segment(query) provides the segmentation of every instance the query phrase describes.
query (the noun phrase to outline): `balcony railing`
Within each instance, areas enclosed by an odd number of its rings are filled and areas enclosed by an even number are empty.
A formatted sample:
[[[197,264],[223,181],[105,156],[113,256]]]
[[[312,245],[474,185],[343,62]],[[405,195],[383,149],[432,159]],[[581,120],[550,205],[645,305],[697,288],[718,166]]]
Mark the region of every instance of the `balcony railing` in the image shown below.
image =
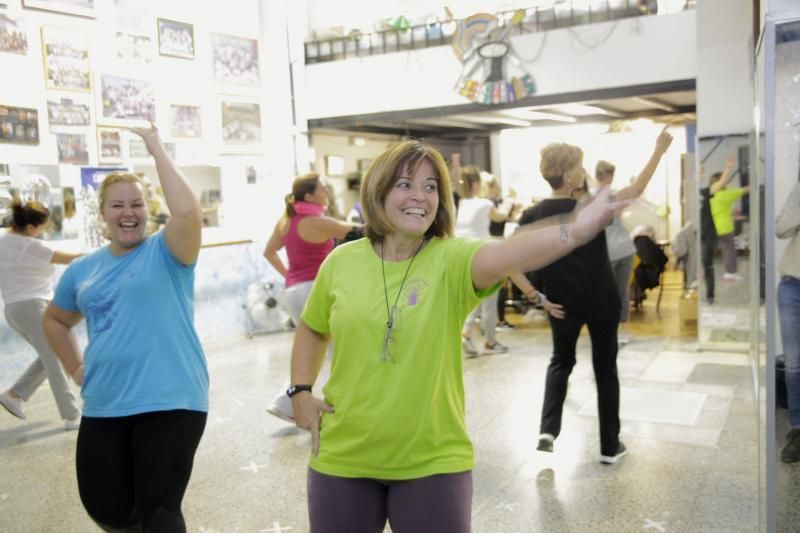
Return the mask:
[[[575,0],[566,2],[559,2],[547,7],[538,6],[525,9],[525,15],[520,22],[513,24],[512,20],[518,10],[506,11],[495,14],[501,26],[512,26],[509,36],[635,17],[672,13],[694,8],[695,0],[675,0],[669,4],[669,9],[656,7],[660,4],[654,0]],[[309,64],[404,51],[450,44],[459,21],[438,22],[416,25],[404,30],[391,29],[369,33],[353,31],[349,36],[305,42],[305,61]]]

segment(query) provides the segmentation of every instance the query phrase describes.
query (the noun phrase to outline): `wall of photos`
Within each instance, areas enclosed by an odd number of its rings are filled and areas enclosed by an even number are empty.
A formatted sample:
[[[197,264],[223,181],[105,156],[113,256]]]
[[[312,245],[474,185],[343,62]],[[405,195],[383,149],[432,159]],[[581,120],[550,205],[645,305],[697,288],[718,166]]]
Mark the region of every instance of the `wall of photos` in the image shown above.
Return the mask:
[[[0,163],[15,165],[59,165],[60,185],[80,187],[81,166],[125,166],[155,174],[141,141],[123,128],[154,121],[182,167],[216,166],[222,179],[222,197],[238,207],[228,211],[228,227],[238,233],[262,234],[282,207],[282,195],[269,194],[277,179],[281,191],[289,188],[295,165],[292,137],[291,95],[288,71],[287,15],[283,3],[248,0],[228,0],[225,5],[200,3],[189,0],[3,0],[0,4],[0,72],[4,73],[0,94]]]

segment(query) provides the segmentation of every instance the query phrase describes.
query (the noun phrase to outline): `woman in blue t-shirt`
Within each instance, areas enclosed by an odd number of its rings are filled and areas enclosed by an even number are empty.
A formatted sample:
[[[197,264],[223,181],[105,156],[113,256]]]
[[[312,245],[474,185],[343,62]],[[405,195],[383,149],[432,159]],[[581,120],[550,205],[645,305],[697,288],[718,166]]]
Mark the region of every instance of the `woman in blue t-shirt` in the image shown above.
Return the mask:
[[[108,175],[98,189],[99,205],[110,244],[72,263],[63,275],[45,315],[44,327],[49,341],[70,376],[81,386],[84,408],[77,441],[76,468],[80,497],[88,513],[104,530],[186,531],[180,505],[191,474],[194,455],[205,427],[208,407],[208,376],[205,358],[192,322],[194,267],[200,249],[202,220],[200,207],[186,180],[165,151],[155,127],[131,129],[141,137],[153,158],[171,216],[162,231],[147,237],[148,208],[141,179],[137,175],[121,172]],[[85,317],[89,341],[82,355],[71,330]]]

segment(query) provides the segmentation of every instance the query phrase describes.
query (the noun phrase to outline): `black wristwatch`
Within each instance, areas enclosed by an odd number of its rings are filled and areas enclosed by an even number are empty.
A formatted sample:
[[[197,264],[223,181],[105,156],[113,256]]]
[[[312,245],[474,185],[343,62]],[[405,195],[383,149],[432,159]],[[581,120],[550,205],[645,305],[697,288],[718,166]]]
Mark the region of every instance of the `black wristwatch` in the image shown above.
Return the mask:
[[[299,384],[297,385],[293,385],[289,387],[286,391],[287,396],[291,398],[295,395],[300,392],[305,391],[312,392],[312,385]]]

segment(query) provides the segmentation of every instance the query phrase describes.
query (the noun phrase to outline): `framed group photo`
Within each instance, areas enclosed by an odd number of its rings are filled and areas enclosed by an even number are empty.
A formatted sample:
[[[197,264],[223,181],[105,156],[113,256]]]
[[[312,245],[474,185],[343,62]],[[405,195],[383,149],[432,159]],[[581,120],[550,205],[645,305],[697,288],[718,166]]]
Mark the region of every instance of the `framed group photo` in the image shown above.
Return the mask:
[[[121,129],[113,128],[97,127],[98,154],[98,160],[99,164],[117,164],[122,163],[122,142]]]
[[[258,41],[254,39],[218,34],[211,34],[214,79],[219,82],[241,85],[258,86],[260,82],[258,47]]]
[[[59,163],[89,165],[89,155],[86,138],[86,134],[66,133],[55,133],[58,150],[58,157]]]
[[[201,108],[198,106],[184,105],[170,105],[170,134],[172,137],[193,138],[200,138],[202,134],[201,113]]]
[[[5,143],[32,145],[39,145],[39,138],[38,110],[32,108],[23,108],[0,105],[0,142]]]
[[[260,104],[252,102],[236,101],[221,101],[222,123],[222,142],[225,147],[236,147],[245,148],[260,145],[262,140],[261,131],[261,115]]]
[[[193,27],[191,24],[177,21],[159,18],[157,22],[158,27],[159,53],[164,56],[191,59],[195,58],[195,48]]]
[[[95,7],[95,0],[22,0],[23,7],[74,15],[90,18],[95,18],[96,14]]]
[[[48,119],[50,126],[89,126],[91,119],[91,114],[88,102],[76,101],[72,99],[62,99],[58,101],[47,100]]]
[[[46,86],[49,89],[90,92],[91,88],[91,79],[89,65],[88,42],[85,34],[77,31],[43,26],[41,30]]]
[[[0,52],[10,53],[22,55],[26,55],[28,48],[27,34],[22,23],[22,20],[18,18],[13,18],[5,13],[0,13]]]
[[[149,81],[104,74],[100,76],[101,89],[100,93],[102,115],[98,120],[106,124],[121,125],[131,125],[155,122],[155,96],[153,84]]]

